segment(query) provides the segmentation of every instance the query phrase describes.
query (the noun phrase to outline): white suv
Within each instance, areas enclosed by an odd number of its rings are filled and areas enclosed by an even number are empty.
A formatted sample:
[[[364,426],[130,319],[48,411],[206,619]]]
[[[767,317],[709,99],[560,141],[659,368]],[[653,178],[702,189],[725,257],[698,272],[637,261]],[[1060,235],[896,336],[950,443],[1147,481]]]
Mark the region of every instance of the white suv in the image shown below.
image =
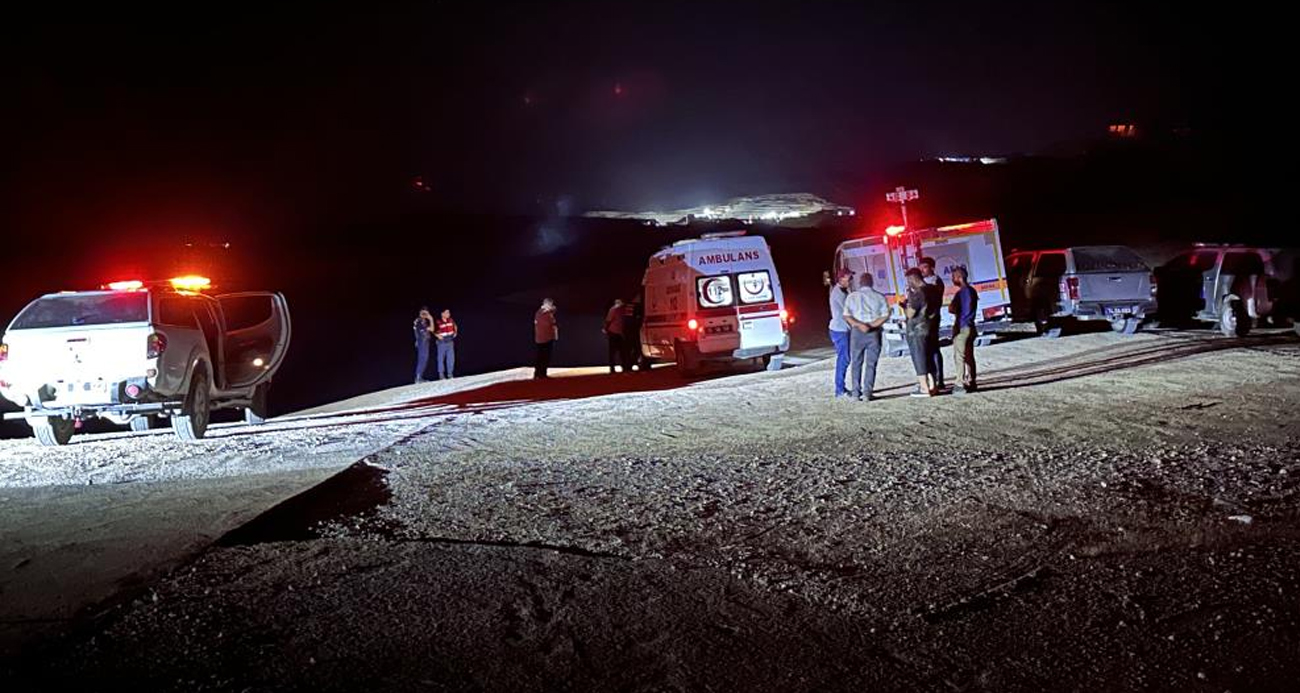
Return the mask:
[[[5,417],[26,419],[42,445],[66,445],[81,421],[96,416],[141,432],[168,420],[177,437],[189,441],[204,437],[213,409],[243,408],[248,423],[259,423],[265,418],[269,384],[287,352],[291,331],[287,301],[278,293],[252,292],[210,296],[201,292],[209,286],[204,278],[186,277],[158,283],[118,282],[102,291],[50,293],[31,302],[12,321],[0,342],[0,395],[24,408]]]

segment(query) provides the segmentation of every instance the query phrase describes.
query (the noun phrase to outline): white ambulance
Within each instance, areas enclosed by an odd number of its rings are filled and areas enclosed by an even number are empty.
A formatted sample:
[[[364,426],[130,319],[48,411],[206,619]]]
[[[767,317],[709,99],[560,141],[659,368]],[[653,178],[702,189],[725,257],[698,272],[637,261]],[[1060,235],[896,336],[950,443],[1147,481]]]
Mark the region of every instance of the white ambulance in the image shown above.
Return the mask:
[[[966,267],[969,281],[980,297],[976,314],[977,344],[983,345],[992,339],[992,332],[1010,324],[1010,296],[997,221],[990,219],[981,221],[936,228],[905,230],[900,227],[890,227],[886,233],[845,241],[836,248],[833,267],[826,280],[841,268],[851,270],[856,276],[866,271],[873,275],[875,288],[885,295],[891,308],[891,319],[885,326],[885,354],[902,355],[907,349],[903,333],[904,319],[900,305],[906,293],[905,271],[917,265],[921,255],[936,260],[936,272],[945,282],[944,308],[940,312],[940,336],[951,336],[954,317],[946,308],[956,290],[950,277],[953,267]]]
[[[767,242],[760,236],[746,236],[743,231],[702,235],[699,239],[681,240],[651,256],[643,280],[645,314],[641,332],[643,354],[648,358],[675,361],[682,373],[696,373],[703,362],[755,360],[772,370],[778,369],[790,343],[789,332],[791,317],[786,308],[778,275]]]

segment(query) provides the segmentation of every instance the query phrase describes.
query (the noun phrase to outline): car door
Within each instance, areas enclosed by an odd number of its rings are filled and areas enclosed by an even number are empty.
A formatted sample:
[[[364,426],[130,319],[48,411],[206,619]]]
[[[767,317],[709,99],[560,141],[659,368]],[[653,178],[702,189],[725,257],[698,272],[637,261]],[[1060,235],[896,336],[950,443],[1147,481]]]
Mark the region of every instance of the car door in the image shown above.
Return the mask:
[[[1244,300],[1267,300],[1266,289],[1262,289],[1260,278],[1265,276],[1265,262],[1260,253],[1252,250],[1231,250],[1224,253],[1219,274],[1220,278],[1216,298],[1221,302],[1223,296],[1231,293]]]
[[[224,369],[227,390],[249,390],[271,379],[281,364],[288,349],[291,336],[291,325],[287,302],[281,293],[270,292],[243,292],[216,296],[224,317],[225,331]]]

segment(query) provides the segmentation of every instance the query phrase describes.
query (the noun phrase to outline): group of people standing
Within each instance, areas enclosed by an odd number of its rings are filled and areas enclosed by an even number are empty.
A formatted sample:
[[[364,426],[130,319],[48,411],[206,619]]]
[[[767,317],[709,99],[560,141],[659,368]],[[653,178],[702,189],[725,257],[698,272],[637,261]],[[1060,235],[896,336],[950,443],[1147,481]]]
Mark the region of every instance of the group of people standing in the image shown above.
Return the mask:
[[[616,365],[620,365],[623,373],[632,373],[634,367],[640,370],[646,370],[647,362],[641,352],[640,329],[644,314],[639,299],[628,302],[616,298],[605,316],[602,331],[607,339],[609,373],[616,373]]]
[[[886,297],[874,289],[874,278],[867,271],[856,276],[856,290],[850,291],[855,276],[851,270],[841,269],[830,292],[830,338],[836,350],[835,397],[851,397],[860,401],[872,400],[878,360],[882,349],[884,327],[891,313]],[[906,270],[907,292],[902,304],[905,321],[904,332],[917,380],[913,397],[932,397],[948,391],[944,379],[943,359],[939,346],[939,326],[946,285],[935,272],[935,261],[927,257],[920,259],[917,267]],[[953,354],[958,370],[958,383],[951,392],[961,394],[976,390],[974,348],[976,332],[975,320],[979,294],[968,284],[966,268],[957,266],[950,271],[956,291],[947,309],[954,315],[953,336]]]
[[[425,382],[431,343],[435,345],[437,379],[449,379],[454,377],[455,355],[455,341],[458,335],[458,326],[452,318],[450,309],[444,309],[436,320],[427,307],[422,307],[414,321],[413,328],[417,360],[415,374],[415,383]]]
[[[421,307],[413,325],[416,354],[415,383],[425,383],[431,344],[435,347],[438,379],[454,378],[455,354],[455,341],[460,332],[449,310],[443,310],[440,317],[435,319],[426,307]],[[606,314],[602,329],[607,338],[609,350],[609,369],[612,374],[620,364],[624,373],[631,373],[634,367],[644,371],[648,365],[641,353],[639,334],[642,318],[640,301],[628,302],[617,299]],[[550,298],[545,298],[535,314],[533,322],[535,351],[534,379],[547,379],[554,346],[559,337],[556,303]]]

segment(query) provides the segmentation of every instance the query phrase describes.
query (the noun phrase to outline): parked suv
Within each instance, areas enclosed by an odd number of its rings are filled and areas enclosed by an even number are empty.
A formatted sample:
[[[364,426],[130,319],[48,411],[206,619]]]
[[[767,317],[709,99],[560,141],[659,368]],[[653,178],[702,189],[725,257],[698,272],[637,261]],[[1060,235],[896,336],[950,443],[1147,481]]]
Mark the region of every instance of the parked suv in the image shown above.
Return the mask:
[[[203,278],[183,277],[160,283],[122,282],[110,285],[106,290],[49,294],[32,301],[14,319],[0,342],[0,395],[24,408],[20,413],[7,414],[5,418],[24,418],[42,445],[66,445],[81,421],[97,416],[140,432],[166,421],[180,439],[190,441],[204,437],[213,409],[244,408],[246,421],[259,424],[266,415],[269,386],[287,351],[291,330],[287,301],[279,293],[253,292],[208,296],[201,291],[209,285]]]
[[[1007,276],[1014,320],[1033,321],[1040,332],[1052,336],[1059,335],[1061,324],[1068,320],[1105,320],[1117,331],[1129,334],[1137,331],[1148,314],[1154,313],[1156,285],[1149,266],[1131,248],[1115,245],[1012,252],[1007,259]]]
[[[1199,245],[1175,257],[1157,270],[1161,282],[1160,313],[1162,321],[1172,324],[1184,324],[1192,320],[1216,323],[1224,336],[1246,336],[1257,320],[1270,319],[1279,323],[1300,318],[1300,303],[1297,299],[1297,291],[1294,258],[1290,264],[1283,261],[1283,253],[1277,249],[1231,245]],[[1283,276],[1289,269],[1291,277]]]

